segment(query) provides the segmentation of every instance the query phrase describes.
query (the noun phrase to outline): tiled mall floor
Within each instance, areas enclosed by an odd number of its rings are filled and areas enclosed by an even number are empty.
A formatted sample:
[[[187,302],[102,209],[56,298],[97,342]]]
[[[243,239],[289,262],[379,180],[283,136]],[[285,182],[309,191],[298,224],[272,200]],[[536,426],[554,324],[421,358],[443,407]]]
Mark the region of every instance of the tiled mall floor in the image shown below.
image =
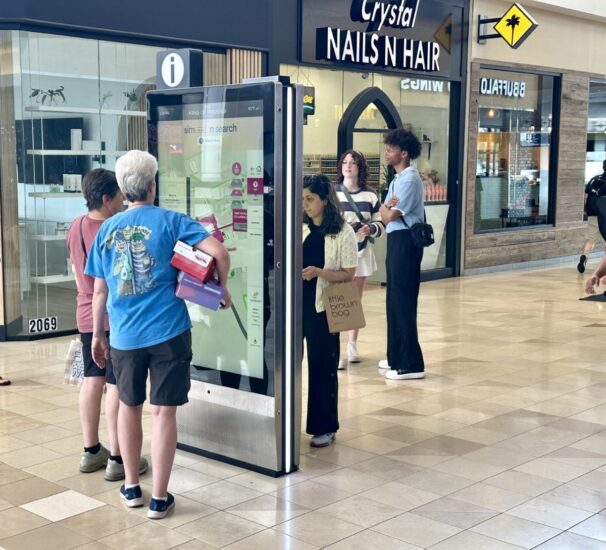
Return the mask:
[[[375,367],[384,349],[383,289],[371,288],[365,301],[368,325],[358,345],[366,361],[340,374],[340,429],[336,446],[311,451],[306,434],[302,439],[301,472],[274,480],[179,451],[170,487],[177,496],[176,512],[163,521],[147,521],[144,509],[127,511],[118,499],[118,484],[104,481],[102,473],[78,474],[78,456],[81,444],[76,391],[62,385],[62,361],[69,339],[0,345],[0,375],[12,378],[13,386],[0,388],[0,546],[9,549],[212,549],[404,549],[425,548],[454,550],[534,548],[551,549],[606,549],[606,302],[577,301],[582,294],[582,279],[572,266],[438,281],[422,285],[419,326],[429,374],[426,380],[386,383]],[[150,495],[150,474],[143,477],[145,494]]]

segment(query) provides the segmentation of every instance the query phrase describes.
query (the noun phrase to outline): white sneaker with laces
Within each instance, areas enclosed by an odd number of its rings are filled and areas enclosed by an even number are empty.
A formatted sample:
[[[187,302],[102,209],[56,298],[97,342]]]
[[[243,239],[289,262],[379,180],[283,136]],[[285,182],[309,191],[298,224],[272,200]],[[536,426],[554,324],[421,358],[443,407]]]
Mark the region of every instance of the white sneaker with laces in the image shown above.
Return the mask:
[[[385,373],[385,378],[392,380],[404,380],[421,379],[425,378],[425,372],[423,371],[418,372],[398,370],[390,370]]]
[[[347,367],[347,360],[343,359],[340,359],[338,365],[338,370],[345,370]]]
[[[355,341],[349,341],[348,344],[347,349],[348,355],[348,359],[350,363],[357,363],[361,362],[359,354],[357,350],[357,342]]]
[[[386,359],[382,359],[384,360],[380,360],[378,364],[378,368],[383,369],[391,369],[390,365],[388,364],[388,360]]]

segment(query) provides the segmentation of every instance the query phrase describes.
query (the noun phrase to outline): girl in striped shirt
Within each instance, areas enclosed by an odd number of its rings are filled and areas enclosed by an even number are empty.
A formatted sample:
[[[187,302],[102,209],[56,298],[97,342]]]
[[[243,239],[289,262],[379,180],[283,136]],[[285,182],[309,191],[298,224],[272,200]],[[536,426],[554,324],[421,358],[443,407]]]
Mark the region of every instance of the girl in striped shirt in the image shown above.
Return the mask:
[[[338,178],[336,188],[345,221],[351,225],[355,232],[358,244],[358,265],[354,280],[357,286],[361,297],[368,277],[374,273],[377,269],[373,246],[374,239],[383,235],[385,227],[381,220],[380,211],[380,200],[374,190],[367,185],[368,166],[366,160],[362,154],[354,150],[348,150],[341,156],[337,168]],[[360,356],[357,349],[358,330],[351,330],[349,334],[347,346],[347,357],[349,362],[354,363],[360,362]],[[342,352],[338,369],[346,369],[347,363]]]

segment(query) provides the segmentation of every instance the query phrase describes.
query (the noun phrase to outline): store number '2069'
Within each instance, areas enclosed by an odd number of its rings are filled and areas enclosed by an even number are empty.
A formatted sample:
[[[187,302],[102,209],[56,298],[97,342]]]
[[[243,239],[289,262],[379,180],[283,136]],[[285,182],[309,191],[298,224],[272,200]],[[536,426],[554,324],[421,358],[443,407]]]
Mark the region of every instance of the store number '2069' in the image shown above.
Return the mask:
[[[58,326],[58,320],[57,316],[48,317],[37,319],[29,319],[29,333],[38,333],[52,331],[57,330]]]

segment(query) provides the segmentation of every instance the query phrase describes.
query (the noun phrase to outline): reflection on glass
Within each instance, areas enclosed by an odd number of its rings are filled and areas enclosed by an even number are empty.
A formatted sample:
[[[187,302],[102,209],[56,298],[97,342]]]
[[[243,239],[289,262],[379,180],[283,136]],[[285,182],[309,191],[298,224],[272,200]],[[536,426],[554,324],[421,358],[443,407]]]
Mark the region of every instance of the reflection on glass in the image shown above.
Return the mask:
[[[491,70],[483,70],[480,74],[480,95],[476,177],[475,232],[545,224],[550,223],[549,200],[549,176],[551,149],[551,138],[555,77],[549,76]]]

